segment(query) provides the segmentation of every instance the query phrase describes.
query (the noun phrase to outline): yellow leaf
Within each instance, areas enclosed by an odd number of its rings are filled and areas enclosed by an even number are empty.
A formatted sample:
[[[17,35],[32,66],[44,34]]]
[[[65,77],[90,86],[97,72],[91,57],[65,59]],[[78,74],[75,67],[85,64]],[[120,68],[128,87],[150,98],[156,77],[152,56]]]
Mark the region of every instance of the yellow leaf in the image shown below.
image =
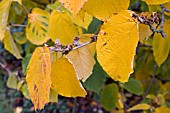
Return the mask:
[[[59,12],[56,10],[54,10],[51,15],[50,17],[49,30],[49,35],[54,42],[57,40],[55,39],[59,39],[62,44],[66,45],[72,43],[75,36],[78,36],[78,32],[77,28],[74,24],[72,20],[70,15],[66,12]]]
[[[83,80],[84,83],[85,81],[92,73],[93,68],[95,64],[95,59],[94,61],[93,55],[90,50],[88,46],[84,46],[84,47],[71,51],[67,56],[67,57],[72,63],[79,79],[82,80]]]
[[[142,0],[144,1],[149,5],[164,4],[162,3],[170,2],[170,0]]]
[[[86,29],[88,29],[89,24],[92,22],[93,18],[93,16],[85,12],[84,12],[81,10],[76,17],[73,17],[73,22],[77,25]]]
[[[67,58],[61,57],[60,59],[56,60],[57,61],[52,64],[52,75],[51,73],[52,79],[52,89],[53,89],[59,94],[63,96],[70,97],[77,97],[77,96],[81,97],[85,97],[86,93],[79,80],[77,79],[75,71],[73,65],[69,62]]]
[[[66,7],[74,16],[77,15],[81,8],[83,7],[84,3],[88,1],[89,0],[75,0],[77,1],[73,0],[59,0],[59,2],[60,2],[64,5],[65,9]]]
[[[145,41],[143,40],[148,39],[148,37],[152,35],[153,32],[151,31],[149,25],[141,24],[139,24],[139,37],[140,41]]]
[[[161,12],[161,8],[160,5],[156,4],[152,5],[149,5],[149,12]],[[163,4],[167,9],[170,9],[170,2],[167,2]],[[167,15],[170,16],[170,13],[166,12],[163,13]]]
[[[28,22],[26,28],[26,33],[27,39],[33,43],[33,44],[40,45],[44,43],[49,39],[48,32],[49,15],[49,13],[45,11],[38,8],[35,8],[31,11],[33,12],[29,14],[28,17]]]
[[[91,37],[95,36],[93,35],[95,34],[81,34],[79,37],[80,42],[82,43],[86,43],[91,41]],[[94,55],[96,51],[96,42],[94,42],[92,43],[88,45],[87,45],[89,49],[90,50],[92,55],[94,56]]]
[[[128,108],[128,112],[138,110],[148,110],[150,107],[150,105],[145,103],[140,103],[142,104],[138,104],[129,109]]]
[[[0,41],[2,41],[5,36],[6,29],[7,25],[8,15],[9,17],[9,11],[12,1],[6,0],[4,0],[0,2],[0,16],[1,14],[0,19]]]
[[[87,0],[89,1],[85,3],[83,9],[90,14],[91,14],[95,17],[101,20],[104,20],[108,18],[114,14],[115,13],[119,12],[123,10],[127,10],[128,9],[130,0],[103,0],[105,1],[101,0]]]
[[[170,113],[170,109],[164,106],[160,106],[162,107],[156,108],[156,112],[154,113]]]
[[[43,109],[45,104],[49,102],[49,98],[51,83],[51,66],[50,55],[50,51],[48,47],[37,47],[35,51],[34,51],[28,66],[27,71],[26,81],[27,81],[30,97],[35,107],[35,109]]]
[[[133,64],[134,56],[136,51],[136,47],[139,39],[138,35],[137,22],[135,22],[132,18],[130,14],[130,11],[124,11],[114,15],[106,22],[104,24],[101,28],[101,34],[99,34],[96,47],[97,49],[97,58],[99,62],[103,68],[108,74],[111,78],[117,81],[123,82],[127,82],[129,77],[132,72],[133,74]]]
[[[12,0],[10,1],[15,1],[22,5],[22,0]]]
[[[12,37],[10,33],[9,29],[9,27],[6,31],[4,39],[4,45],[6,50],[7,50],[12,54],[18,59],[21,59],[22,57],[20,54],[20,53]]]
[[[161,66],[161,65],[167,58],[169,53],[170,47],[170,35],[169,31],[170,27],[170,20],[166,20],[164,24],[164,29],[166,36],[166,38],[163,38],[160,33],[155,33],[153,40],[153,44],[151,45],[153,45],[153,49],[154,57],[158,65]]]

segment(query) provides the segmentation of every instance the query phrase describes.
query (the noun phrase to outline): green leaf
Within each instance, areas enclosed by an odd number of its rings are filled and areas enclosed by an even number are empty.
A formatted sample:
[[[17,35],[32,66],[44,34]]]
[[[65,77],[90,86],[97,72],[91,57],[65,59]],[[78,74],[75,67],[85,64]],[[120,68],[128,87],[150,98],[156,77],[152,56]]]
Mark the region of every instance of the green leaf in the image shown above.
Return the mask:
[[[124,88],[131,93],[137,95],[142,95],[144,91],[143,92],[143,87],[140,81],[136,79],[131,79],[133,78],[129,79],[129,81],[123,85]]]
[[[27,41],[27,39],[25,35],[25,32],[21,32],[17,33],[13,33],[14,40],[18,43],[21,44],[25,44]]]
[[[51,88],[50,89],[50,102],[58,102],[58,95],[56,91]]]
[[[90,76],[83,84],[86,89],[93,91],[99,94],[101,89],[104,84],[105,80],[105,74],[106,74],[104,70],[102,68],[98,62],[96,62],[95,66],[94,66],[92,75],[90,75]]]
[[[21,90],[22,94],[26,97],[24,98],[30,99],[29,93],[28,90],[28,86],[29,85],[25,84],[21,87]]]
[[[65,11],[67,10],[63,7],[61,7],[61,3],[57,1],[53,4],[51,4],[47,5],[48,8],[52,10],[56,10],[58,7],[60,10],[61,11]]]
[[[91,23],[88,27],[88,30],[84,29],[83,28],[83,33],[88,33],[93,34],[94,33],[98,33],[99,30],[102,23],[102,21],[101,21],[96,18],[94,18]]]
[[[18,81],[16,77],[15,73],[10,73],[7,81],[7,85],[8,87],[13,89],[17,89],[17,83]]]
[[[26,56],[22,61],[22,70],[24,74],[25,76],[26,74],[27,67],[31,58],[32,54],[30,54]]]
[[[163,79],[170,80],[170,75],[169,77],[170,69],[170,57],[168,57],[168,59],[162,64],[160,70],[161,68],[160,73],[161,74],[157,76]]]
[[[102,105],[105,109],[110,111],[113,110],[115,106],[118,99],[118,86],[115,84],[113,83],[108,85],[102,90],[100,98],[100,101]]]
[[[0,73],[0,91],[4,89],[6,84],[4,80],[2,79],[4,79],[2,75],[1,76],[1,71]]]

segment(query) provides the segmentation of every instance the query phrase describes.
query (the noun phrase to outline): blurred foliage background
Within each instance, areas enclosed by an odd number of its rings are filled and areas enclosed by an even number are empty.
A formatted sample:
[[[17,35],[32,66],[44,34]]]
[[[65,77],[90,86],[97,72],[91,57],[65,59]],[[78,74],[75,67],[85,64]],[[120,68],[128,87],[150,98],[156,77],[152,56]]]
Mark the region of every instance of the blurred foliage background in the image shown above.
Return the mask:
[[[23,26],[16,27],[10,26],[11,33],[19,51],[22,55],[23,59],[19,60],[17,59],[7,51],[4,49],[4,45],[0,41],[0,108],[0,113],[66,113],[107,113],[111,112],[114,113],[120,112],[119,113],[129,112],[136,113],[144,112],[147,113],[155,112],[159,113],[161,109],[161,112],[168,113],[170,106],[170,55],[166,60],[159,68],[154,60],[152,44],[153,35],[146,40],[139,43],[137,50],[137,54],[135,57],[135,72],[131,76],[128,83],[123,84],[114,81],[104,72],[102,68],[96,60],[96,63],[93,70],[93,73],[87,80],[83,85],[88,91],[88,95],[84,98],[66,98],[59,96],[59,103],[50,103],[46,105],[44,110],[40,111],[34,111],[33,105],[29,99],[29,93],[28,95],[27,85],[25,81],[26,71],[27,66],[33,52],[37,45],[34,45],[27,40],[25,36],[25,30]],[[12,6],[10,10],[9,20],[9,25],[14,23],[25,25],[27,22],[27,13],[23,9],[18,3],[12,3]],[[48,10],[56,9],[60,4],[54,0],[23,0],[23,3],[26,8],[31,10],[33,8],[37,7]],[[149,7],[146,3],[139,0],[131,0],[129,9],[139,13],[149,11]],[[83,33],[98,33],[102,22],[95,18],[93,20],[89,26],[87,30],[83,29]]]

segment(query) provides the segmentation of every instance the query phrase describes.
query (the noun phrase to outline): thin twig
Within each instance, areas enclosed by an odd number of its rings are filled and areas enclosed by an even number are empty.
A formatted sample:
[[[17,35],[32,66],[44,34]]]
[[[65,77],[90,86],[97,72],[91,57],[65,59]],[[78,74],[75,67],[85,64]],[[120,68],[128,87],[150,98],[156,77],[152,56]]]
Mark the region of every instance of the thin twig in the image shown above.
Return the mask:
[[[40,5],[44,6],[48,5],[44,3],[37,0],[30,0]]]
[[[77,98],[74,98],[74,105],[72,111],[72,113],[76,113],[77,102]]]
[[[26,25],[16,24],[9,23],[10,26],[17,27],[26,27]]]
[[[62,3],[56,10],[60,11],[61,7],[64,5]]]
[[[22,4],[23,5],[21,5],[23,9],[24,9],[27,14],[29,14],[30,13],[28,9]]]
[[[81,44],[78,43],[79,39],[79,37],[75,37],[73,44],[68,45],[64,46],[59,43],[56,43],[55,47],[49,47],[51,51],[58,52],[62,52],[63,54],[67,54],[72,51],[83,47],[97,41],[97,35],[94,35],[90,37],[92,39],[90,41],[85,43]]]
[[[157,65],[155,63],[154,68],[152,78],[149,84],[148,88],[147,88],[143,98],[145,99],[149,92],[154,82],[157,68]]]
[[[152,48],[152,46],[151,45],[147,45],[139,43],[138,46],[143,47]]]
[[[154,32],[159,33],[161,34],[163,38],[166,38],[166,33],[165,35],[164,28],[165,16],[165,12],[169,13],[170,11],[170,10],[165,7],[165,6],[161,4],[160,6],[161,8],[161,19],[160,19],[158,14],[154,12],[153,13],[149,18],[147,16],[138,14],[133,14],[133,16],[136,20],[136,17],[140,23],[147,25],[149,25],[149,26],[153,33],[156,33]],[[154,23],[159,24],[159,19],[160,21],[160,29],[157,29],[153,27],[153,25]]]
[[[7,68],[6,67],[3,63],[1,63],[0,61],[0,66],[9,73],[12,72]]]
[[[161,4],[162,5],[160,5],[162,10],[161,13],[161,23],[160,28],[162,37],[164,37],[165,39],[166,35],[164,31],[164,24],[165,20],[164,13],[166,8]]]

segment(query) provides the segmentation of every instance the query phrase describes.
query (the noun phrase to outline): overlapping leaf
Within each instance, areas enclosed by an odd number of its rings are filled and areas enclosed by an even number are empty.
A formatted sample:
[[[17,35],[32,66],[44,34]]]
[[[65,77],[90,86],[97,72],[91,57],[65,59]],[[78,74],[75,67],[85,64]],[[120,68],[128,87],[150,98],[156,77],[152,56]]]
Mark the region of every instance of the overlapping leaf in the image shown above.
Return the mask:
[[[104,20],[111,16],[115,13],[119,12],[123,10],[127,10],[128,9],[130,0],[103,0],[105,1],[101,0],[87,0],[89,1],[85,3],[83,9],[90,14],[91,14],[95,17],[101,20]]]
[[[83,7],[84,3],[88,1],[89,0],[75,0],[77,1],[73,0],[59,0],[64,6],[65,7],[72,13],[74,14],[72,15],[77,15],[81,8]]]
[[[155,34],[153,39],[153,43],[152,46],[153,44],[153,48],[154,56],[156,61],[159,66],[167,59],[170,49],[170,35],[169,31],[170,27],[170,20],[166,20],[164,24],[164,30],[166,34],[167,37],[165,38],[162,37],[160,33]]]
[[[1,14],[0,19],[0,41],[2,41],[5,36],[6,29],[7,25],[8,15],[9,17],[9,11],[12,1],[6,0],[4,0],[0,2],[0,16]]]
[[[9,29],[7,29],[5,33],[4,42],[5,49],[7,50],[17,58],[17,59],[21,59],[22,57],[13,39],[10,33]]]
[[[51,66],[50,51],[48,47],[38,47],[34,52],[28,66],[27,71],[26,81],[27,81],[30,97],[34,105],[35,109],[43,109],[44,105],[49,102],[49,98],[51,83]]]
[[[89,47],[87,46],[80,48],[72,51],[67,55],[68,59],[72,62],[75,70],[79,79],[84,81],[92,74],[93,66],[95,65],[95,61],[93,57],[94,53],[91,52]]]
[[[49,35],[54,42],[57,40],[55,39],[59,39],[62,44],[68,44],[72,43],[75,36],[78,36],[78,32],[77,28],[74,24],[72,20],[70,15],[66,12],[59,12],[56,10],[54,10],[51,15],[50,17],[49,30]]]
[[[52,90],[53,88],[56,92],[57,93],[63,96],[70,97],[75,97],[80,96],[78,97],[83,97],[87,94],[86,93],[77,77],[76,78],[76,73],[73,66],[68,60],[67,58],[63,57],[59,58],[61,59],[55,60],[57,61],[52,64],[52,75],[51,73],[52,79]]]
[[[40,45],[44,43],[49,39],[48,34],[48,29],[49,17],[49,13],[45,11],[38,8],[36,8],[31,11],[33,12],[28,15],[28,22],[26,28],[26,35],[29,41],[31,41],[33,44]]]
[[[170,2],[170,0],[142,0],[144,1],[149,5],[164,4],[162,3]]]
[[[96,92],[98,95],[100,92],[100,91],[104,84],[106,75],[105,71],[104,71],[98,62],[96,62],[95,66],[94,66],[92,75],[90,75],[90,76],[83,84],[84,87],[88,90],[90,90]]]
[[[88,29],[89,24],[92,22],[93,18],[93,16],[87,13],[82,10],[81,10],[76,17],[73,17],[73,22],[77,25],[86,29]]]
[[[22,4],[22,0],[12,0],[10,1],[15,1],[19,3],[20,4]],[[7,1],[9,0],[5,0]]]
[[[110,84],[103,88],[102,93],[101,91],[100,101],[102,105],[105,109],[109,111],[113,110],[116,105],[116,103],[118,99],[118,93],[119,89],[117,85],[113,83],[111,84]]]
[[[127,82],[130,75],[133,71],[133,61],[137,44],[139,39],[138,35],[137,22],[134,20],[132,18],[130,13],[134,13],[129,11],[128,11],[124,11],[112,16],[109,21],[105,22],[101,29],[101,34],[99,34],[97,42],[97,47],[96,45],[97,51],[97,57],[99,62],[103,68],[108,74],[113,79],[117,81],[126,82]]]
[[[148,37],[152,35],[153,32],[151,31],[149,26],[144,24],[139,24],[139,37],[140,41],[144,41],[144,39],[148,39]]]
[[[0,3],[0,16],[1,14],[0,19],[0,41],[2,41],[5,35],[5,33],[7,25],[8,18],[9,14],[9,11],[12,1],[16,1],[20,3],[21,5],[21,0],[2,0]]]

